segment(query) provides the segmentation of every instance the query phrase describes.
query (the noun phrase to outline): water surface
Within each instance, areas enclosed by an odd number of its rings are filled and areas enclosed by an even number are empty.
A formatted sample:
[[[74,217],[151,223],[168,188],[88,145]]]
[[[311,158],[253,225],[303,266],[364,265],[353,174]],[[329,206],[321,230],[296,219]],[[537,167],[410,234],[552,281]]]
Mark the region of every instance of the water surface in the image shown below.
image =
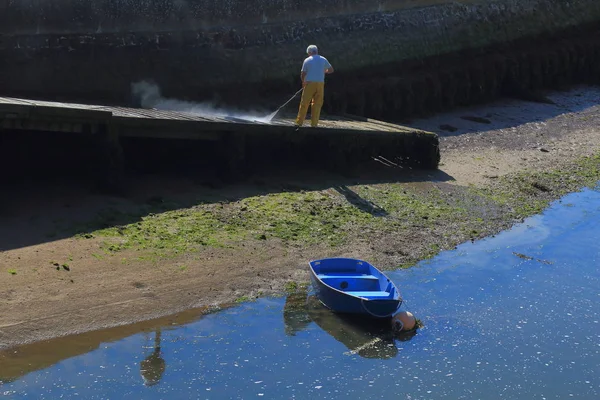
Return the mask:
[[[597,268],[600,252],[600,190],[588,190],[567,196],[544,213],[492,238],[462,245],[412,269],[389,273],[407,300],[405,306],[426,324],[414,334],[394,337],[385,329],[332,315],[309,298],[308,305],[302,293],[285,298],[269,298],[230,308],[183,325],[187,320],[165,320],[128,337],[118,329],[37,344],[0,353],[0,393],[9,398],[57,399],[81,397],[91,399],[139,398],[150,399],[290,398],[513,399],[599,399],[600,395],[600,276]]]

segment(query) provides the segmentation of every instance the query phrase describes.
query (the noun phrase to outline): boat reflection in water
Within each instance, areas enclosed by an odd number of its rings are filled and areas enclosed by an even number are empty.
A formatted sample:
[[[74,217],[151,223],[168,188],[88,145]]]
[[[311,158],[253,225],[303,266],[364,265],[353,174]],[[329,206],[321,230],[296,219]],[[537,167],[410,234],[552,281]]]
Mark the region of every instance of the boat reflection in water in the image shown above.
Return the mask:
[[[416,331],[394,333],[391,328],[391,324],[389,319],[380,320],[357,315],[334,313],[322,305],[315,296],[309,295],[307,290],[299,290],[287,297],[283,312],[286,335],[294,336],[308,327],[312,322],[348,348],[348,354],[357,354],[365,358],[371,358],[388,359],[397,356],[398,350],[395,340],[406,341],[415,336]]]

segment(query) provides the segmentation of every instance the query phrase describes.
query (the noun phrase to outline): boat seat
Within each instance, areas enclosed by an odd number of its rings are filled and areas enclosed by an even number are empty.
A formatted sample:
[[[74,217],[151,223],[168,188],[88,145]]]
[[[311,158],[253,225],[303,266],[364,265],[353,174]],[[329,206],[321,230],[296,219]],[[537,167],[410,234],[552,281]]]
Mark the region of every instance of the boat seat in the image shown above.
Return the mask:
[[[324,274],[317,274],[320,279],[334,278],[339,279],[361,279],[374,280],[378,280],[378,278],[372,275],[365,274],[357,275],[359,274],[339,273],[328,273]]]
[[[348,291],[344,293],[346,293],[352,295],[369,299],[373,299],[390,298],[390,294],[389,292],[379,291]]]

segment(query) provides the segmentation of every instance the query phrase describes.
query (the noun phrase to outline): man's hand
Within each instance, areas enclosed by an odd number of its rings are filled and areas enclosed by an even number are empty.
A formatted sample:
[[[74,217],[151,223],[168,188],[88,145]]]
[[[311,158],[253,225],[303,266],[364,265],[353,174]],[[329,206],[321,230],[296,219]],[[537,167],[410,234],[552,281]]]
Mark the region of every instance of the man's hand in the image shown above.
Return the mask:
[[[334,72],[334,71],[333,67],[326,69],[325,72],[326,74],[330,74]]]

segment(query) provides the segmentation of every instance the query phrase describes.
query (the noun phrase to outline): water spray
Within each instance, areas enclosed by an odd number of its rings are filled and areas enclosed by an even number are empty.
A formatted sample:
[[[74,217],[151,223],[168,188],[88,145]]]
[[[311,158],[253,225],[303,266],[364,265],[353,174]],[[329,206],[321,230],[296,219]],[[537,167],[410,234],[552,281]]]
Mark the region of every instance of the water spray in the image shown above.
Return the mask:
[[[166,110],[186,112],[204,116],[225,118],[231,120],[237,120],[247,122],[255,122],[270,123],[276,115],[300,93],[303,91],[303,87],[299,90],[287,101],[275,111],[265,117],[257,116],[256,112],[252,113],[243,112],[218,108],[210,103],[196,103],[165,98],[162,95],[159,87],[155,84],[143,81],[132,84],[132,95],[137,98],[143,108],[152,108]]]
[[[152,108],[162,110],[184,112],[202,116],[242,120],[247,122],[260,121],[266,121],[267,117],[263,117],[256,111],[252,112],[248,112],[237,110],[230,108],[221,108],[210,102],[199,103],[186,101],[163,97],[160,89],[156,84],[144,81],[132,83],[132,95],[142,108]]]

